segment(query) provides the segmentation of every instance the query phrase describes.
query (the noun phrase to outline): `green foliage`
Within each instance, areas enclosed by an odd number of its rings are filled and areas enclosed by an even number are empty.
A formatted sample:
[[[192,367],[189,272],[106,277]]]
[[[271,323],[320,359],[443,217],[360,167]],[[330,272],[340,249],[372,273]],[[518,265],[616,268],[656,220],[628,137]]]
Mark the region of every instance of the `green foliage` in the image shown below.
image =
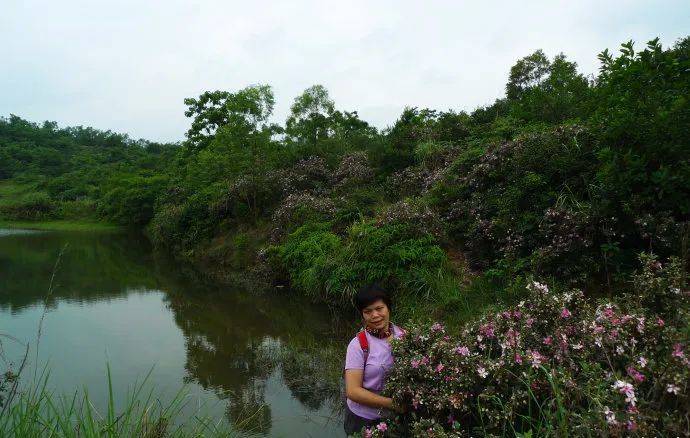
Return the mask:
[[[43,192],[32,192],[24,195],[21,198],[10,201],[5,201],[0,207],[0,217],[11,220],[27,221],[34,220],[43,220],[55,217],[56,209],[55,205],[47,193]]]
[[[620,54],[600,53],[601,69],[597,76],[587,80],[562,53],[550,58],[541,49],[517,61],[510,70],[505,96],[470,113],[407,107],[391,127],[379,133],[354,112],[340,111],[323,86],[314,85],[295,98],[284,128],[269,122],[275,102],[270,85],[253,85],[237,91],[210,91],[184,101],[191,125],[182,147],[132,140],[123,135],[86,128],[58,128],[55,123],[33,124],[15,116],[0,120],[0,215],[7,219],[97,218],[148,228],[154,243],[191,256],[229,258],[231,266],[252,264],[254,249],[271,245],[274,272],[303,292],[328,300],[347,298],[364,281],[379,281],[409,299],[432,298],[442,307],[463,306],[463,290],[475,288],[477,281],[461,284],[462,271],[479,270],[487,284],[476,290],[508,289],[531,273],[576,283],[606,283],[607,288],[636,267],[638,251],[652,249],[662,257],[677,255],[687,260],[690,204],[689,136],[690,39],[685,38],[666,50],[654,39],[640,52],[630,43],[623,44]],[[447,254],[462,254],[464,269],[449,269]],[[250,244],[232,244],[234,235],[251,235]],[[239,254],[250,261],[238,264]]]
[[[141,140],[133,141],[124,135],[82,127],[60,129],[54,122],[46,122],[39,126],[12,115],[8,119],[0,118],[0,182],[4,179],[12,184],[27,188],[35,194],[10,193],[1,189],[0,201],[4,206],[0,215],[6,219],[27,220],[100,218],[121,223],[140,225],[151,217],[154,202],[162,185],[162,171],[176,146],[153,143]]]
[[[265,123],[273,111],[274,103],[274,97],[270,85],[254,85],[233,93],[222,91],[205,92],[198,98],[187,98],[184,102],[188,107],[184,115],[193,118],[190,128],[187,133],[190,148],[197,151],[203,149],[212,141],[219,130],[224,130],[232,136],[239,138],[243,138],[269,128]]]
[[[623,45],[620,56],[614,58],[606,51],[600,55],[602,66],[595,90],[596,102],[592,117],[593,126],[598,129],[605,147],[598,153],[601,163],[597,177],[597,185],[603,197],[617,208],[629,211],[673,211],[676,218],[690,213],[690,193],[687,182],[690,175],[690,165],[686,157],[690,148],[687,134],[690,123],[690,74],[690,38],[681,39],[672,49],[663,50],[657,38],[649,42],[642,52],[634,52],[632,41]]]
[[[430,298],[436,293],[439,282],[448,274],[447,259],[442,249],[436,245],[433,237],[429,235],[418,235],[406,224],[394,224],[379,226],[370,221],[355,222],[348,230],[346,236],[342,238],[332,232],[328,223],[308,224],[301,227],[287,237],[284,244],[280,246],[278,252],[281,261],[287,269],[292,287],[322,299],[332,297],[338,301],[349,301],[357,287],[364,282],[377,282],[395,291],[401,300],[410,299]]]
[[[329,230],[328,224],[315,224],[313,225],[305,225],[299,228],[293,233],[289,235],[285,243],[280,249],[280,256],[290,274],[291,283],[293,287],[306,293],[315,295],[327,293],[326,286],[327,280],[336,268],[338,256],[341,254],[343,245],[340,238]]]
[[[100,213],[114,221],[122,224],[141,225],[147,224],[153,218],[153,208],[155,201],[167,183],[167,177],[160,175],[148,177],[141,176],[121,177],[106,186],[104,195],[99,201],[98,209]],[[111,188],[107,186],[115,186]]]
[[[506,96],[512,105],[511,112],[518,119],[530,121],[542,121],[550,123],[555,123],[578,116],[582,113],[582,108],[586,105],[590,91],[587,80],[578,72],[576,63],[567,61],[564,55],[560,54],[550,61],[540,49],[532,54],[521,59],[511,68],[509,81],[506,87]]]

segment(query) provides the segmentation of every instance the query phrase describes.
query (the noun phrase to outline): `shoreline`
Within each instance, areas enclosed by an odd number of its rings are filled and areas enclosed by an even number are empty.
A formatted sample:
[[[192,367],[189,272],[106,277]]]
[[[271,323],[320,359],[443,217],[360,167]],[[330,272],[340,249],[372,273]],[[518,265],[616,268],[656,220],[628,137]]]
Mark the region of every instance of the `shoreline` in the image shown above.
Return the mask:
[[[37,230],[42,231],[70,231],[81,232],[104,231],[121,231],[125,227],[105,222],[78,221],[64,220],[38,221],[20,221],[4,220],[0,219],[0,228],[15,229]]]

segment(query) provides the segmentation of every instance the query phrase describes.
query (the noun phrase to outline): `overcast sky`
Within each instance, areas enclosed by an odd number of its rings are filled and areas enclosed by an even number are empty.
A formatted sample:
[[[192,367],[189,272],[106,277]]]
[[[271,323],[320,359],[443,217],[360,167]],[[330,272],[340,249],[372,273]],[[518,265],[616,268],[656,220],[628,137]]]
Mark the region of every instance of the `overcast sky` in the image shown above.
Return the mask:
[[[598,71],[597,54],[606,47],[616,51],[621,43],[633,38],[639,48],[658,35],[665,46],[690,33],[690,1],[510,1],[323,1],[221,1],[165,0],[73,1],[0,0],[0,116],[15,114],[32,121],[55,120],[61,125],[83,125],[126,133],[135,138],[163,141],[181,141],[190,122],[184,116],[183,99],[210,90],[237,90],[251,84],[264,83],[272,85],[276,98],[275,120],[283,123],[293,99],[311,84],[325,85],[339,109],[359,112],[360,116],[381,129],[393,123],[405,106],[469,111],[502,96],[510,67],[519,58],[541,48],[551,57],[562,51],[586,74]]]

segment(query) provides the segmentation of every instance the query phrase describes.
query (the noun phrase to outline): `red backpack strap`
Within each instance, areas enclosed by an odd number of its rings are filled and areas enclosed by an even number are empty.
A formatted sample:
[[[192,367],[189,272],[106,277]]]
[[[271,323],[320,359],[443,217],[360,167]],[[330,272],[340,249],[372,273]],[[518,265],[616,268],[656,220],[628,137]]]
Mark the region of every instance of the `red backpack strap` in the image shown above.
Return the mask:
[[[357,334],[357,337],[359,341],[360,346],[364,354],[364,369],[366,366],[366,364],[369,352],[369,347],[368,340],[366,336],[366,332],[363,330]]]

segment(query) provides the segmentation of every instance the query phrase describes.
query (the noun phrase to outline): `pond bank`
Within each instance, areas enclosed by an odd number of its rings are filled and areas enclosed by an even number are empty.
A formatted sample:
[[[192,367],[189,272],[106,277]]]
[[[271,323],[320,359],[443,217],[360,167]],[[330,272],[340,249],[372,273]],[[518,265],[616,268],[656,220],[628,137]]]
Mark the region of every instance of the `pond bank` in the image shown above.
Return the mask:
[[[36,221],[10,221],[0,219],[0,228],[51,231],[118,231],[123,230],[123,227],[113,224],[105,222],[78,221],[66,220]]]

